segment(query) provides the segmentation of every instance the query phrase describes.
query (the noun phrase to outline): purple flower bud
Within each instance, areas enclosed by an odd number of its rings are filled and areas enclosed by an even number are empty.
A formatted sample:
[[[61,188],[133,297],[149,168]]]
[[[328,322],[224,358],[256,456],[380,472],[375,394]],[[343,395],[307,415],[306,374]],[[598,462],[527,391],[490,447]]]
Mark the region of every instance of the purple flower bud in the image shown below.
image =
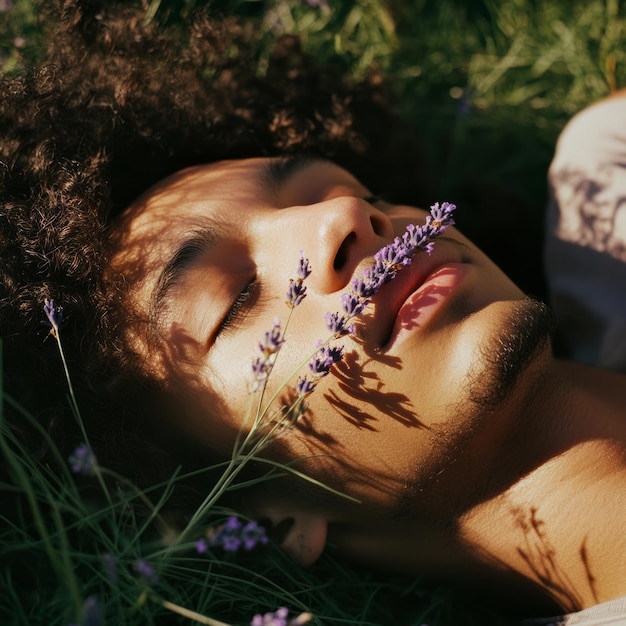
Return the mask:
[[[290,279],[289,289],[286,295],[287,296],[286,303],[291,309],[299,305],[306,296],[306,288],[303,284],[303,282],[311,273],[311,269],[308,258],[304,258],[303,251],[301,251],[299,264],[297,270],[297,279]]]
[[[235,516],[230,516],[222,527],[224,531],[235,532],[241,529],[242,525],[241,521]]]
[[[208,545],[205,539],[200,539],[196,542],[195,547],[198,554],[203,554],[207,552],[208,550]]]
[[[452,225],[456,222],[452,219],[452,214],[456,208],[456,205],[443,201],[441,205],[437,202],[430,206],[431,215],[434,221],[442,224],[445,226]]]
[[[286,295],[286,304],[291,308],[298,306],[306,296],[306,286],[303,285],[300,279],[296,280],[290,279],[289,289]]]
[[[342,302],[342,307],[344,311],[347,315],[351,317],[355,317],[361,314],[364,310],[367,302],[353,293],[344,293],[341,298]]]
[[[328,329],[337,336],[341,336],[354,333],[354,325],[349,323],[350,322],[350,318],[337,312],[333,313],[328,312],[325,315],[326,324]]]
[[[85,444],[78,445],[68,459],[72,473],[87,476],[91,476],[95,474],[97,465],[97,461],[93,452],[89,446]]]
[[[257,522],[252,520],[246,524],[242,530],[241,537],[243,541],[244,549],[248,551],[252,550],[257,544],[266,544],[269,540],[263,527],[259,526]]]
[[[272,613],[258,614],[254,616],[249,626],[302,626],[310,621],[313,616],[309,613],[303,613],[288,621],[289,612],[287,608],[281,607]]]
[[[271,372],[278,352],[285,340],[281,329],[280,320],[275,318],[273,328],[265,334],[264,342],[259,344],[259,348],[263,356],[255,358],[252,364],[252,369],[255,379],[255,381],[252,387],[252,391],[256,391],[267,378]]]
[[[304,258],[304,254],[303,251],[300,251],[300,259],[297,271],[297,277],[303,280],[307,278],[311,273],[311,269],[308,258]]]
[[[355,296],[364,301],[368,301],[380,290],[379,277],[374,275],[373,268],[365,268],[361,279],[355,277],[352,281],[352,292]]]
[[[313,392],[315,388],[316,384],[310,379],[306,377],[299,377],[298,381],[296,384],[296,390],[299,396],[303,396],[307,395]]]
[[[222,549],[227,552],[237,552],[242,544],[241,538],[235,535],[229,535],[225,534],[222,538],[221,545]]]
[[[59,329],[59,328],[63,321],[63,307],[59,305],[56,305],[54,299],[50,299],[46,298],[44,302],[44,311],[51,325],[56,333]]]
[[[267,360],[278,351],[284,342],[279,319],[275,317],[274,325],[271,330],[265,333],[264,342],[259,344],[259,348]]]
[[[82,606],[83,618],[82,623],[85,626],[101,626],[104,624],[103,611],[98,597],[94,595],[90,595],[85,600]]]
[[[154,568],[147,560],[139,559],[133,564],[133,568],[140,581],[148,585],[153,586],[157,584],[159,580]]]

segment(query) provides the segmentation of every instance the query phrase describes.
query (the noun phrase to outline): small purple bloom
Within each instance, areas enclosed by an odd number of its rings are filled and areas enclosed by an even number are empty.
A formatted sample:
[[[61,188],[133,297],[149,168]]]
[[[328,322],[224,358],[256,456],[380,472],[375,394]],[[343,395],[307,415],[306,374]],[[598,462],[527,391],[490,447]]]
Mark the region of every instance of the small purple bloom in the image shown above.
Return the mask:
[[[309,368],[311,372],[319,377],[324,376],[328,374],[332,366],[343,358],[343,347],[322,346],[309,362]]]
[[[237,552],[242,545],[242,541],[240,537],[236,535],[224,534],[221,539],[221,546],[224,551],[229,552]]]
[[[255,380],[252,391],[256,391],[268,377],[272,370],[277,354],[285,340],[282,332],[280,320],[275,317],[274,324],[271,330],[265,333],[264,343],[259,343],[259,349],[263,355],[254,360],[252,364],[252,370]]]
[[[46,298],[44,302],[44,311],[54,331],[57,332],[59,328],[63,321],[63,307],[59,305],[56,305],[54,299],[50,299]]]
[[[350,323],[350,319],[347,315],[343,315],[337,312],[333,313],[328,312],[325,315],[326,324],[328,329],[338,337],[354,333],[354,325]]]
[[[259,526],[257,522],[252,520],[242,528],[241,536],[245,550],[250,551],[258,544],[266,544],[269,540],[263,527]]]
[[[297,271],[297,277],[303,280],[307,278],[311,273],[311,265],[310,267],[309,259],[304,257],[304,252],[300,250],[300,259]]]
[[[312,615],[309,613],[303,613],[296,617],[288,621],[288,616],[289,612],[287,608],[281,607],[272,613],[258,614],[253,617],[250,626],[301,626],[307,623],[312,619]]]
[[[278,352],[284,341],[279,318],[275,318],[274,324],[271,330],[265,333],[264,342],[259,344],[259,348],[266,359],[269,359]]]
[[[434,225],[435,223],[441,233],[449,225],[454,225],[454,221],[452,218],[452,214],[456,208],[456,205],[444,201],[440,206],[437,201],[435,204],[431,205],[430,210]]]
[[[315,389],[316,383],[307,377],[299,377],[298,381],[296,384],[296,390],[298,395],[303,396],[310,394]]]
[[[86,598],[82,606],[83,618],[82,623],[86,626],[100,626],[104,624],[102,607],[97,596],[91,595]]]
[[[235,532],[240,530],[242,526],[242,522],[235,516],[230,516],[226,522],[223,526],[223,530],[229,532]]]
[[[289,289],[286,295],[287,296],[286,303],[291,309],[299,305],[306,296],[306,286],[303,285],[302,282],[291,279],[290,282]]]
[[[236,552],[242,547],[247,551],[252,550],[257,544],[266,544],[268,540],[265,529],[255,521],[250,521],[244,525],[236,516],[230,516],[224,524],[213,530],[208,533],[209,545],[221,547],[225,552]],[[196,545],[197,552],[204,552],[208,546],[205,542],[201,544],[204,540],[200,540]]]
[[[364,311],[367,301],[360,297],[354,293],[344,293],[341,298],[342,302],[342,308],[347,315],[351,317],[355,317],[359,315]]]
[[[201,539],[196,542],[195,546],[197,553],[202,554],[206,553],[208,550],[208,545],[205,539]]]
[[[153,586],[157,584],[159,580],[154,568],[149,562],[143,559],[140,559],[134,562],[133,568],[140,581],[148,585]]]
[[[291,309],[299,305],[306,296],[306,288],[303,284],[303,282],[311,273],[311,269],[308,258],[304,258],[303,251],[301,251],[299,264],[297,270],[297,279],[290,279],[289,289],[286,295],[287,296],[286,303]]]
[[[97,465],[97,461],[93,452],[89,446],[85,444],[81,444],[75,448],[75,449],[68,459],[72,472],[76,474],[87,476],[91,476],[95,474]]]

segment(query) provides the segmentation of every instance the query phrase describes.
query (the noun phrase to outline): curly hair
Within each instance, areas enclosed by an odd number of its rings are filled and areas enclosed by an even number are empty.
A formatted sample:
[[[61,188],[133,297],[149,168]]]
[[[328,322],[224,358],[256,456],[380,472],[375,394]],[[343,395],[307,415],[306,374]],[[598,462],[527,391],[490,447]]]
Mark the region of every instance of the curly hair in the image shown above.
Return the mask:
[[[259,74],[255,31],[249,25],[202,11],[186,22],[169,25],[147,22],[139,3],[116,3],[103,0],[57,0],[44,18],[46,50],[40,63],[16,76],[0,76],[0,335],[3,341],[5,390],[46,425],[64,451],[71,449],[78,436],[66,399],[66,385],[54,340],[47,339],[42,307],[45,298],[53,298],[64,306],[66,320],[61,332],[78,399],[98,457],[142,482],[156,465],[147,433],[152,410],[147,399],[152,382],[138,371],[119,330],[124,323],[121,291],[112,289],[104,280],[112,220],[143,191],[168,175],[187,166],[225,159],[282,155],[305,151],[331,159],[347,167],[374,188],[392,189],[411,181],[417,202],[425,187],[422,163],[415,144],[386,101],[384,81],[374,69],[365,81],[356,82],[333,67],[320,68],[302,50],[297,37],[284,37],[276,42],[265,73]],[[16,411],[12,422],[20,427]]]

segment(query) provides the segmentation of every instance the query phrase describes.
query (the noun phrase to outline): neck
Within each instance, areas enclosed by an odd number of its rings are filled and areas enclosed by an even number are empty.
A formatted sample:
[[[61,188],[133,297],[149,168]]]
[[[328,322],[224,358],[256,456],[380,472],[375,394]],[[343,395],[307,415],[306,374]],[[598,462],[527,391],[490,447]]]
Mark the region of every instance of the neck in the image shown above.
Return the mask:
[[[626,503],[626,377],[605,371],[565,362],[551,361],[542,374],[541,381],[520,409],[514,438],[493,470],[512,477],[506,488],[466,512],[458,524],[462,538],[485,561],[501,571],[518,574],[541,589],[565,611],[575,611],[626,594],[626,539],[623,532],[623,522]]]

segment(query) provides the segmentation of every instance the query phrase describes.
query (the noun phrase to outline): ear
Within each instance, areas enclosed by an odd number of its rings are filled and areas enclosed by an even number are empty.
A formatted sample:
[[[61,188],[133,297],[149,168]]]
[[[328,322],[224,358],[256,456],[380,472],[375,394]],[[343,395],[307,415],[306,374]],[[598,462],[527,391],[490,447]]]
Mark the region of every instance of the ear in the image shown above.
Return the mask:
[[[281,548],[293,557],[300,566],[307,567],[315,563],[321,555],[324,549],[327,537],[328,523],[325,517],[317,512],[296,510],[279,506],[267,506],[261,515],[270,520],[274,526],[282,526],[287,529],[285,535],[280,544]]]

